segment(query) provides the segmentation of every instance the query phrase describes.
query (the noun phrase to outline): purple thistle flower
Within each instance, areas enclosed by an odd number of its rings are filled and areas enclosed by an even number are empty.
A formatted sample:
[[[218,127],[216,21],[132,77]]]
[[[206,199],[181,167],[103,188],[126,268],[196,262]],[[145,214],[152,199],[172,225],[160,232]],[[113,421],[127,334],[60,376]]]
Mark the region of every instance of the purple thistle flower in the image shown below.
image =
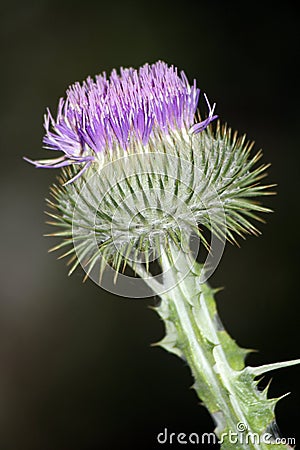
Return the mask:
[[[159,61],[152,65],[146,64],[138,70],[132,68],[120,69],[120,76],[114,69],[108,79],[105,72],[94,79],[90,77],[81,84],[77,82],[68,88],[66,99],[60,98],[56,121],[48,109],[45,115],[44,125],[46,132],[43,142],[46,149],[61,151],[65,154],[55,159],[33,161],[27,158],[24,159],[39,168],[58,168],[74,164],[79,164],[83,166],[75,178],[79,176],[87,169],[100,153],[117,146],[125,151],[133,140],[137,140],[145,146],[156,129],[166,134],[171,130],[187,128],[192,133],[202,132],[217,116],[213,115],[215,104],[211,109],[206,96],[209,112],[207,119],[199,123],[194,123],[200,91],[196,86],[195,80],[191,87],[183,70],[179,76],[176,68]]]

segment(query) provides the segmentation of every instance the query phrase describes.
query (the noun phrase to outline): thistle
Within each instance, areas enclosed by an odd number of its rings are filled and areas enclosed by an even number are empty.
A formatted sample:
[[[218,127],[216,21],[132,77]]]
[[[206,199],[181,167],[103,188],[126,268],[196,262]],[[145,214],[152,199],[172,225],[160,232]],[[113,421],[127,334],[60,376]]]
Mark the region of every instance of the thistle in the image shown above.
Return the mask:
[[[257,377],[271,370],[296,364],[299,360],[256,367],[245,366],[244,358],[249,351],[239,347],[223,328],[217,314],[213,291],[206,282],[220,261],[226,240],[235,243],[237,237],[260,233],[253,222],[262,220],[259,214],[271,211],[253,200],[257,197],[271,194],[271,185],[260,184],[268,165],[258,164],[262,153],[251,154],[252,144],[215,119],[214,110],[204,93],[208,111],[207,119],[202,120],[197,110],[200,93],[195,81],[190,85],[185,74],[161,62],[138,69],[121,69],[119,74],[114,70],[108,78],[105,73],[69,87],[65,99],[60,99],[56,120],[48,110],[45,119],[45,148],[60,152],[60,156],[52,160],[30,161],[38,168],[61,168],[58,184],[52,186],[49,215],[51,222],[59,230],[52,234],[62,238],[62,242],[51,250],[63,250],[61,257],[69,256],[70,274],[81,264],[86,277],[90,277],[103,288],[124,296],[139,297],[150,295],[141,291],[141,283],[162,299],[156,310],[165,324],[166,336],[158,345],[186,360],[195,379],[194,388],[216,423],[215,433],[222,443],[222,449],[240,448],[247,449],[288,448],[276,440],[274,408],[278,399],[267,399],[267,391],[258,390]],[[204,263],[197,263],[197,255],[205,250],[208,254]],[[205,237],[204,228],[210,231],[210,240]],[[232,432],[237,435],[238,441],[231,442]],[[126,267],[139,277],[132,278]]]

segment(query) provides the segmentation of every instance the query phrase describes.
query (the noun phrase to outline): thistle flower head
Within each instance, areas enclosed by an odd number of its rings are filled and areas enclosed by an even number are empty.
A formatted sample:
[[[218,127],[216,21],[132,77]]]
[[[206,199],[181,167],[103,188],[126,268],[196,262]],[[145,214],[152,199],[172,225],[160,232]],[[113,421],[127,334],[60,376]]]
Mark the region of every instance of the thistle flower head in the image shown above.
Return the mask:
[[[162,248],[166,250],[170,242],[177,245],[188,244],[189,237],[193,231],[208,248],[212,246],[204,238],[202,228],[207,228],[218,238],[235,241],[235,234],[259,233],[251,219],[261,220],[258,213],[269,211],[253,201],[253,197],[268,193],[268,186],[258,184],[265,173],[266,165],[257,166],[261,153],[251,156],[251,144],[218,122],[215,131],[210,124],[216,117],[205,96],[209,110],[208,117],[203,121],[195,116],[200,92],[195,82],[190,86],[184,73],[178,74],[177,69],[162,62],[151,65],[146,64],[138,70],[121,68],[119,76],[114,70],[108,79],[105,73],[68,88],[66,99],[60,99],[56,121],[48,111],[45,118],[46,135],[43,141],[47,149],[63,152],[62,156],[54,160],[32,161],[37,167],[62,168],[59,183],[51,188],[52,198],[48,202],[52,210],[49,215],[54,219],[51,223],[61,229],[53,235],[63,237],[63,242],[54,248],[72,247],[61,256],[71,256],[71,273],[80,262],[89,276],[96,266],[101,279],[106,267],[113,267],[117,274],[128,264],[137,271],[148,270],[151,261],[159,256]]]
[[[64,155],[52,160],[33,161],[26,159],[37,167],[52,168],[58,168],[74,164],[82,165],[81,175],[103,152],[116,151],[120,154],[120,150],[125,152],[133,144],[145,146],[156,131],[166,134],[175,129],[191,129],[195,133],[201,131],[216,117],[209,106],[209,115],[206,120],[195,124],[195,117],[200,91],[196,86],[196,81],[191,87],[183,71],[178,75],[177,69],[160,61],[152,65],[146,64],[138,70],[130,68],[126,69],[121,68],[119,76],[115,69],[107,79],[106,72],[93,78],[89,78],[81,84],[77,82],[67,90],[66,99],[60,98],[56,121],[52,116],[49,110],[45,116],[45,124],[46,134],[43,141],[46,149],[62,151]]]

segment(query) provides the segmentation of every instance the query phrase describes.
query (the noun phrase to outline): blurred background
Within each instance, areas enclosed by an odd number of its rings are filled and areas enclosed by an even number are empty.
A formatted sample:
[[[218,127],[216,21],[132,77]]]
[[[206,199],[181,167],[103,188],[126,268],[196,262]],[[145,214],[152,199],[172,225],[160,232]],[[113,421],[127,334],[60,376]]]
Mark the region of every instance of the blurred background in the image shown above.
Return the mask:
[[[133,300],[120,298],[103,291],[89,280],[83,285],[80,270],[68,279],[65,261],[56,261],[56,255],[46,253],[53,241],[42,236],[47,231],[44,200],[56,175],[56,171],[36,170],[21,159],[25,155],[37,160],[48,155],[41,145],[43,134],[43,115],[47,106],[55,111],[58,100],[70,83],[118,66],[135,66],[162,59],[185,70],[190,80],[196,78],[199,86],[216,104],[220,119],[256,141],[255,149],[264,148],[264,162],[272,162],[268,181],[278,183],[278,196],[267,199],[267,205],[276,211],[268,217],[260,238],[250,237],[237,248],[228,244],[219,267],[210,281],[213,286],[225,288],[217,297],[221,319],[227,329],[240,345],[260,350],[249,356],[249,364],[254,365],[299,357],[299,267],[298,263],[299,193],[299,52],[298,17],[290,1],[269,7],[262,2],[247,7],[245,2],[201,2],[186,4],[178,2],[62,1],[52,0],[24,1],[13,0],[1,3],[1,152],[2,171],[0,181],[1,212],[0,353],[0,450],[87,450],[133,448],[156,449],[156,435],[164,430],[201,433],[213,431],[213,423],[191,388],[192,379],[188,369],[182,361],[158,348],[150,348],[150,344],[162,338],[164,331],[158,316],[149,308],[154,299]],[[299,367],[274,372],[269,394],[276,396],[292,392],[277,405],[277,417],[282,436],[298,437]]]

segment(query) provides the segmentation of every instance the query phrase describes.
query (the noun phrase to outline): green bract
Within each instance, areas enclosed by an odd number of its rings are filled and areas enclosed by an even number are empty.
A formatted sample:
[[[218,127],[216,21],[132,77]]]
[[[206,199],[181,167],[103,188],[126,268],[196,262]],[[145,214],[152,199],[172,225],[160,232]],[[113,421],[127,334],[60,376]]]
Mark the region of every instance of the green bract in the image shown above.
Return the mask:
[[[90,244],[94,251],[87,262],[87,271],[100,255],[103,261],[101,272],[107,263],[119,270],[129,263],[135,266],[137,260],[142,259],[148,267],[150,261],[160,256],[160,247],[169,239],[180,244],[183,234],[196,232],[204,244],[209,247],[202,232],[204,226],[219,237],[235,242],[235,234],[242,236],[249,233],[259,233],[252,220],[261,220],[257,213],[270,211],[253,200],[254,196],[270,194],[269,186],[258,184],[265,175],[266,165],[256,166],[262,152],[253,155],[249,154],[252,146],[244,137],[240,138],[229,129],[218,125],[215,133],[211,127],[196,135],[189,134],[187,130],[170,132],[167,138],[158,133],[154,135],[146,146],[138,145],[130,147],[125,156],[116,150],[101,157],[79,178],[71,184],[64,185],[70,178],[76,176],[76,168],[65,168],[59,183],[51,188],[53,200],[48,202],[52,210],[49,214],[56,221],[51,223],[63,228],[52,235],[63,237],[63,242],[54,249],[70,245],[71,249],[62,256],[71,256],[74,262],[71,268],[72,273]],[[79,258],[74,258],[74,239]]]

